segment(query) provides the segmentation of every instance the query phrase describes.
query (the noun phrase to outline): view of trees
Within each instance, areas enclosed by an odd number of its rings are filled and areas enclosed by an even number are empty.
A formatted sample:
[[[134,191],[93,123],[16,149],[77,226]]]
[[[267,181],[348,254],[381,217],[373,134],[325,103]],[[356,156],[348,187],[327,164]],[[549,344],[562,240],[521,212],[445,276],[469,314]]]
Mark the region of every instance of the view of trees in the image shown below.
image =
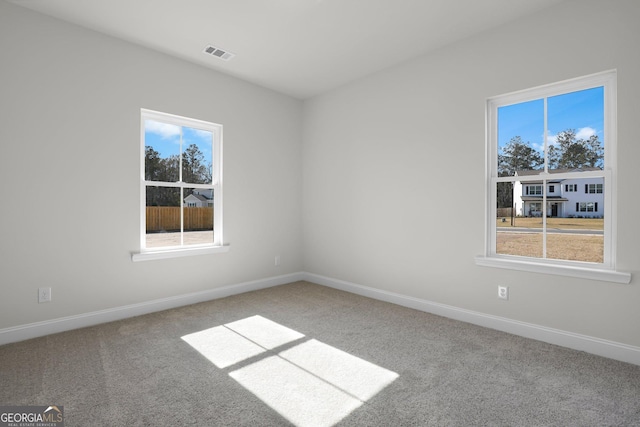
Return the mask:
[[[145,146],[145,181],[177,182],[180,178],[179,172],[180,162],[180,156],[175,154],[165,158],[161,157],[159,152],[155,150],[150,146]],[[212,175],[211,162],[207,163],[203,154],[196,144],[191,144],[184,151],[182,155],[182,181],[186,183],[203,184],[212,183]],[[179,188],[165,187],[147,187],[146,200],[146,206],[181,206],[180,193]],[[185,190],[184,196],[191,194],[190,190]]]
[[[597,167],[602,168],[604,156],[604,149],[597,135],[593,135],[586,139],[577,139],[576,132],[572,128],[561,132],[557,136],[557,142],[549,148],[549,169],[573,169],[587,167]]]
[[[517,170],[534,170],[541,169],[544,164],[543,156],[531,146],[530,142],[523,142],[520,136],[515,136],[503,147],[498,155],[498,172],[499,176],[513,176]]]
[[[604,151],[602,144],[597,135],[593,135],[586,139],[578,139],[575,129],[568,129],[558,133],[555,144],[550,145],[548,151],[548,169],[572,169],[590,167],[603,167]],[[534,149],[530,142],[524,142],[520,136],[515,136],[501,148],[498,157],[498,176],[513,176],[516,171],[529,170],[540,170],[544,168],[544,154]],[[513,206],[511,181],[497,184],[497,208]]]
[[[212,174],[211,163],[206,163],[204,156],[197,146],[197,145],[191,143],[184,152],[182,158],[182,181],[186,183],[193,183],[204,184],[212,182]]]

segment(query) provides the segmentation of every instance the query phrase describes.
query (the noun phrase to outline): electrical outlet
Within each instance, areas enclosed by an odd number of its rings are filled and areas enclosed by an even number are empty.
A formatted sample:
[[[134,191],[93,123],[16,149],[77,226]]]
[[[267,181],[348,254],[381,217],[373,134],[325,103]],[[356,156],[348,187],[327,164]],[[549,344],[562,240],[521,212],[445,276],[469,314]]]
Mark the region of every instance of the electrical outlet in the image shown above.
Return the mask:
[[[38,291],[38,303],[41,303],[50,302],[52,293],[50,287],[46,287],[48,288],[39,288]]]
[[[506,300],[510,299],[509,298],[509,288],[506,286],[498,286],[498,298]]]

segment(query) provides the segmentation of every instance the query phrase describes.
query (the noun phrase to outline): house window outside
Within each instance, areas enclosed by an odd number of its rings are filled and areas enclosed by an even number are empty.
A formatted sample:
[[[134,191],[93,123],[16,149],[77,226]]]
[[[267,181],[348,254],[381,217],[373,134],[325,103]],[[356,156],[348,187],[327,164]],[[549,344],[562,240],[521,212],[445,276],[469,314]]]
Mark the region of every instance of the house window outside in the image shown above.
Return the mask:
[[[485,259],[504,260],[509,263],[486,262],[487,265],[518,269],[519,262],[543,267],[540,271],[560,271],[563,267],[591,269],[615,269],[615,246],[614,221],[616,142],[615,96],[616,72],[612,71],[491,98],[487,103],[487,185],[488,193]],[[598,201],[588,200],[578,201],[578,184],[561,181],[592,181],[586,185],[587,194],[600,194]],[[506,209],[514,209],[514,221],[501,221],[496,215]],[[549,181],[557,183],[564,194],[559,194]],[[571,212],[596,213],[600,215],[576,215]],[[525,227],[529,233],[515,232]],[[568,199],[567,193],[577,194]],[[539,217],[527,218],[528,214]],[[549,269],[545,266],[561,267]]]
[[[530,195],[542,195],[542,185],[530,185],[526,187],[527,189],[527,194]]]
[[[591,194],[602,194],[603,192],[603,188],[602,184],[586,184],[586,193]]]
[[[141,147],[141,253],[217,247],[222,245],[222,188],[221,163],[222,125],[144,109],[141,112]]]
[[[541,202],[531,202],[530,205],[529,212],[529,216],[533,216],[536,217],[541,216],[542,206]]]
[[[576,204],[576,210],[579,212],[598,212],[598,203],[596,202],[581,202]]]

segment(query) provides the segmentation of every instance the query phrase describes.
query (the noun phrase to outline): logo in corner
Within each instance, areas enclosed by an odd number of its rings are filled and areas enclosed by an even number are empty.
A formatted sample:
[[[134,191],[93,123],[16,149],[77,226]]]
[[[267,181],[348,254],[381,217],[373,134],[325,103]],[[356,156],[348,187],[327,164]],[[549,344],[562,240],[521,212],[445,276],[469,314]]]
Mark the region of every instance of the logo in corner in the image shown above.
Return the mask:
[[[0,427],[64,427],[64,406],[0,406]]]

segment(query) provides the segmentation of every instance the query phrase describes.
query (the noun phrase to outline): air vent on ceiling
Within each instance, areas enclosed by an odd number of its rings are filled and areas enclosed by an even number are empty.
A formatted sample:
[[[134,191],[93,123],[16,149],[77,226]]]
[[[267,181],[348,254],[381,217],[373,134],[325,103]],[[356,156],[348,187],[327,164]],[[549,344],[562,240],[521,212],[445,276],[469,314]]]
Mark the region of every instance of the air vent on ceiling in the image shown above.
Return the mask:
[[[222,60],[227,61],[231,59],[236,55],[230,52],[219,48],[212,45],[207,45],[203,51],[205,53],[218,58]]]

